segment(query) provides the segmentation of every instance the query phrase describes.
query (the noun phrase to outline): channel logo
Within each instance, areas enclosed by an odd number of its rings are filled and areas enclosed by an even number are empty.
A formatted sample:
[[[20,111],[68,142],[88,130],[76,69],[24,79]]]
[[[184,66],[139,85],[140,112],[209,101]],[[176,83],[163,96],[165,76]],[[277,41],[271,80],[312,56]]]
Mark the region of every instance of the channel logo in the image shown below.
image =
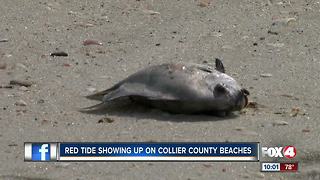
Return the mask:
[[[25,161],[53,161],[57,160],[57,143],[25,143]]]
[[[291,159],[295,157],[297,153],[297,151],[295,147],[293,146],[286,146],[284,147],[262,147],[262,156],[265,157],[280,158],[287,157],[285,158]]]

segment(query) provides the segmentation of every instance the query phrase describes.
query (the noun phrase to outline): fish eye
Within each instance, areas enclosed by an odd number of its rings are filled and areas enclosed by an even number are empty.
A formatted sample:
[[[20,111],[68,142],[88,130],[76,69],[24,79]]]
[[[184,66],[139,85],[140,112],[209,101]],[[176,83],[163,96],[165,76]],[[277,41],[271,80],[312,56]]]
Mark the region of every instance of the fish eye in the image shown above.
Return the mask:
[[[224,85],[225,84],[217,84],[214,89],[214,91],[219,93],[223,94],[227,92],[227,90]]]

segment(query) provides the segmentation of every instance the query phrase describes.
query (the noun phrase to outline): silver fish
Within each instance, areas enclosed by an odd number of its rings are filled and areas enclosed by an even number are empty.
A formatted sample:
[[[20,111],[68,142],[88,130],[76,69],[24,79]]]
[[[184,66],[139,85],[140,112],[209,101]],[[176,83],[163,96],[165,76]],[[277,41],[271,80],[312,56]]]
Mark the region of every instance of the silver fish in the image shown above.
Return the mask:
[[[181,63],[163,64],[149,67],[135,73],[106,90],[87,96],[90,99],[101,100],[102,103],[83,109],[85,111],[89,111],[98,109],[111,102],[124,98],[128,98],[135,102],[150,106],[173,113],[183,113],[187,114],[202,113],[216,114],[224,116],[232,111],[238,111],[245,107],[248,103],[248,98],[249,92],[241,87],[234,79],[225,73],[225,69],[222,62],[216,58],[215,68],[207,65],[194,64],[190,63]]]

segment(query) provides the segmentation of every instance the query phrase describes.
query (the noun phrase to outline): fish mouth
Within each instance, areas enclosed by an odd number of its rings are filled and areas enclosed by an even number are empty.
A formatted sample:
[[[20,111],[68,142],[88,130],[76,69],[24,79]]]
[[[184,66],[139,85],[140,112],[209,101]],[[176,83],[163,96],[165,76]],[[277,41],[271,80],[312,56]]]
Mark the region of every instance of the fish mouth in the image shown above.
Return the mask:
[[[247,107],[249,103],[247,95],[243,96],[245,97],[245,105],[242,107],[245,108]]]
[[[249,103],[247,95],[248,97],[250,94],[251,93],[247,90],[243,88],[242,90],[241,88],[241,91],[245,99],[245,102],[243,108],[247,107]]]
[[[248,90],[244,89],[241,89],[241,90],[238,94],[236,98],[236,110],[240,110],[248,106],[249,103],[247,95],[248,96],[250,94]]]

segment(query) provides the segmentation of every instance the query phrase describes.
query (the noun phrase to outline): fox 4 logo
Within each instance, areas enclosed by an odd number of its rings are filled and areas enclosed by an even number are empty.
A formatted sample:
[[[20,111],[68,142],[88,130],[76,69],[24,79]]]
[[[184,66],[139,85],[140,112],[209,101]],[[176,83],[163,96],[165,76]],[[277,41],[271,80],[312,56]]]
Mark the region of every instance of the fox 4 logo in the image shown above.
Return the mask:
[[[296,148],[293,146],[286,146],[284,147],[262,147],[262,153],[263,157],[267,157],[266,156],[275,158],[276,157],[281,157],[279,158],[285,157],[289,159],[291,159],[295,157],[297,153]]]

